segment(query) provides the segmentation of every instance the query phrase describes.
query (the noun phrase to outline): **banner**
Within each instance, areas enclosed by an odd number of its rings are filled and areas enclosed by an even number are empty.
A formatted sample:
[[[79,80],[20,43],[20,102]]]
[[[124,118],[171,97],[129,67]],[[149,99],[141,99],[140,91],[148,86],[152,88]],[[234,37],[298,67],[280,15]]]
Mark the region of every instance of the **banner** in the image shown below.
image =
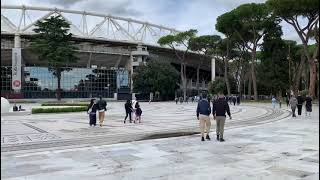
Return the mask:
[[[21,90],[21,48],[12,48],[12,89],[17,91]]]

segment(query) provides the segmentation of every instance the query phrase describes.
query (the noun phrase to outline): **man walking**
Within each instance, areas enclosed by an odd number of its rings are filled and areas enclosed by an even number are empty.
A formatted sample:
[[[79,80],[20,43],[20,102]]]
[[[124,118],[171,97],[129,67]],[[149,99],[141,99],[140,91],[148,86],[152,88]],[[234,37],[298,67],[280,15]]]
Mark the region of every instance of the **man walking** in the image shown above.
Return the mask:
[[[230,113],[230,109],[227,101],[226,101],[224,96],[223,93],[219,93],[219,97],[218,98],[213,104],[212,113],[217,124],[216,127],[217,140],[221,142],[225,141],[223,138],[224,128],[226,116],[225,114],[226,112],[231,120],[232,118]]]
[[[98,104],[99,118],[99,123],[101,128],[103,125],[104,120],[105,116],[106,107],[107,105],[106,101],[102,99],[102,96],[99,96],[99,100],[97,104]]]
[[[126,122],[126,120],[129,115],[129,122],[132,123],[132,118],[131,114],[133,110],[132,105],[130,100],[128,99],[126,103],[125,104],[125,109],[126,115],[124,121],[125,124]]]
[[[205,130],[207,134],[206,137],[207,140],[210,140],[210,138],[209,134],[211,126],[210,117],[209,117],[211,113],[211,108],[209,103],[207,100],[207,99],[206,95],[203,95],[203,96],[199,102],[198,103],[196,114],[197,114],[197,118],[200,122],[199,121],[200,125],[201,136],[201,141],[205,141],[204,138],[204,132]]]
[[[299,93],[296,99],[297,99],[298,105],[297,103],[298,115],[301,116],[303,103],[304,101],[303,97],[299,94],[301,93]]]

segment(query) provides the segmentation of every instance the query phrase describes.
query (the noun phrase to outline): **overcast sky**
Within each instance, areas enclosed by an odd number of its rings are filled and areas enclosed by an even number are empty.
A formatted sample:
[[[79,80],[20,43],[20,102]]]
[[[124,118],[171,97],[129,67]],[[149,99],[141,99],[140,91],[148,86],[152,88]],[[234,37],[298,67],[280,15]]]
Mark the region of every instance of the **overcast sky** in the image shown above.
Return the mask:
[[[235,8],[241,4],[253,2],[258,3],[266,2],[264,0],[1,0],[2,5],[28,5],[35,6],[56,7],[65,9],[90,11],[114,15],[116,16],[127,17],[156,24],[163,25],[182,31],[193,28],[198,30],[198,35],[213,34],[220,34],[215,29],[216,19],[218,16]],[[300,41],[298,36],[292,27],[283,22],[282,25],[284,34],[283,38],[293,40]]]

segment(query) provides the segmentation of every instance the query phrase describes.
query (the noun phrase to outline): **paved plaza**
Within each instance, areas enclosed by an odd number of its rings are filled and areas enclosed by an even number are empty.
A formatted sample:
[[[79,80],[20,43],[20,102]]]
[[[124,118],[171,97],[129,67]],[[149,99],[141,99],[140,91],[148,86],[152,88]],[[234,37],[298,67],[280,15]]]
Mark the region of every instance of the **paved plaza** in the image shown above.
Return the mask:
[[[198,123],[195,112],[196,103],[177,105],[173,102],[159,103],[141,103],[143,113],[142,124],[123,124],[124,112],[124,103],[118,102],[109,102],[105,125],[101,127],[89,127],[87,114],[83,113],[28,115],[29,113],[1,116],[1,166],[1,179],[8,179],[12,180],[21,179],[66,179],[70,180],[87,179],[209,179],[304,179],[319,179],[319,125],[318,106],[315,106],[312,118],[300,117],[292,119],[289,109],[285,107],[273,109],[270,104],[260,104],[250,103],[237,106],[231,106],[232,120],[226,120],[225,142],[221,143],[215,140],[215,122],[212,123],[212,141],[200,142]],[[187,136],[153,139],[155,137],[167,137],[175,133]]]

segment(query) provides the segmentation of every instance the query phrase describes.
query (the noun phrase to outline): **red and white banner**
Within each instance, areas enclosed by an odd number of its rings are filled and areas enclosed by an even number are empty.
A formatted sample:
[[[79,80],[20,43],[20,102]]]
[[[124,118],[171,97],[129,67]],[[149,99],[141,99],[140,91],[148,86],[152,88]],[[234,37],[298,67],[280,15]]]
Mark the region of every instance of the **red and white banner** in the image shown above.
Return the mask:
[[[21,48],[12,48],[12,89],[15,90],[21,90]]]

